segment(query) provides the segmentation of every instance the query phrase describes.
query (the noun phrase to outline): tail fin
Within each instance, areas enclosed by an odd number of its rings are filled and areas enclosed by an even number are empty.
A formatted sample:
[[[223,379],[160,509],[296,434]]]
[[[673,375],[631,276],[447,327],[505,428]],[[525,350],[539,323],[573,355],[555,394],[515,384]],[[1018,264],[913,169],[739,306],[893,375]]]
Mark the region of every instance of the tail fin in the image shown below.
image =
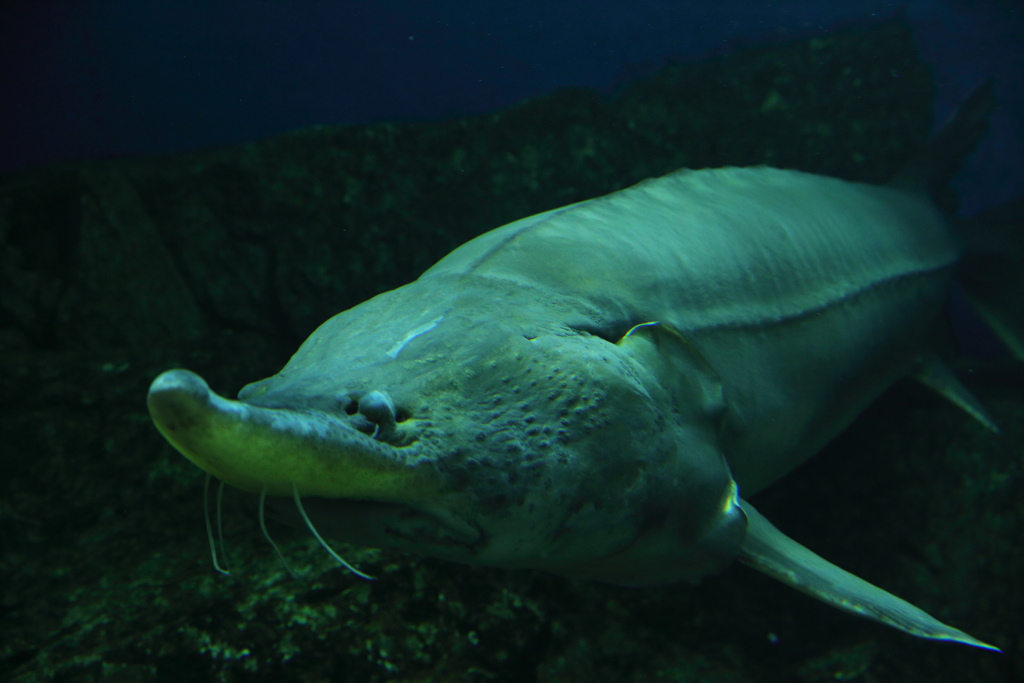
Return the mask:
[[[972,93],[956,110],[931,140],[890,184],[909,190],[929,193],[938,206],[952,213],[955,208],[955,200],[948,190],[948,183],[987,132],[989,117],[995,107],[993,80],[989,79]]]
[[[967,252],[962,264],[961,281],[969,302],[1019,361],[1024,361],[1024,236],[1024,198],[987,211],[969,221],[961,232],[966,243]],[[890,184],[909,191],[929,194],[937,206],[951,214],[955,212],[956,200],[948,183],[987,132],[989,118],[995,107],[993,80],[989,79],[972,93],[957,109],[932,139]]]
[[[1003,205],[992,208],[971,219],[963,232],[967,243],[967,252],[961,266],[960,279],[969,302],[1018,360],[1024,362],[1024,197]]]

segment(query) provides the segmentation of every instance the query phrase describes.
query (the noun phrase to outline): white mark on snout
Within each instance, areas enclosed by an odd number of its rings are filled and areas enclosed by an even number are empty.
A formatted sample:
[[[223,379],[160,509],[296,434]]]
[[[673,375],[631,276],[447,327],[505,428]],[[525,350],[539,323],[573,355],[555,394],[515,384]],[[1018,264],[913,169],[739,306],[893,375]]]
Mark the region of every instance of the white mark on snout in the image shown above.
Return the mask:
[[[399,341],[394,344],[385,354],[394,359],[408,343],[417,337],[435,328],[444,316],[442,315],[410,331]]]

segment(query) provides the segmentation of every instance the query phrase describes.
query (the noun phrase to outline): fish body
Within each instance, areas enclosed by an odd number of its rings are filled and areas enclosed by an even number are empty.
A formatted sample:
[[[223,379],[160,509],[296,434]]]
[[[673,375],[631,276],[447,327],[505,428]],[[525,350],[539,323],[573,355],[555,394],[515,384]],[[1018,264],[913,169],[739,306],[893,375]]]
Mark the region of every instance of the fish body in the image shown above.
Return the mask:
[[[242,402],[271,408],[335,410],[339,400],[355,403],[371,391],[384,391],[409,419],[396,423],[391,440],[409,473],[423,468],[439,480],[426,486],[430,507],[438,506],[437,490],[446,492],[445,516],[456,516],[474,542],[431,548],[399,533],[398,547],[466,562],[536,568],[637,586],[698,577],[730,562],[739,546],[743,516],[735,508],[715,523],[726,547],[709,555],[680,540],[682,519],[701,518],[703,529],[736,485],[744,497],[756,492],[811,455],[912,364],[941,305],[959,250],[942,215],[926,202],[892,189],[767,167],[678,172],[611,195],[524,219],[485,234],[454,251],[416,281],[334,317],[313,334],[278,375],[243,389]],[[378,545],[377,536],[352,536],[357,521],[323,514],[328,535]],[[411,493],[388,482],[389,502],[408,505]],[[302,490],[303,494],[329,498],[331,490]],[[680,560],[668,561],[665,549],[675,547]],[[361,494],[380,502],[383,491]]]
[[[831,604],[922,636],[990,647],[825,561],[774,528],[746,500],[812,455],[896,379],[913,373],[983,417],[983,410],[933,358],[926,345],[963,251],[959,239],[927,193],[911,184],[874,186],[794,171],[758,167],[681,171],[602,197],[528,217],[492,231],[458,248],[409,285],[378,296],[324,322],[277,375],[243,388],[237,401],[220,398],[188,370],[168,371],[154,381],[148,401],[155,423],[172,444],[210,474],[244,490],[300,499],[314,527],[328,537],[482,565],[529,568],[635,586],[699,579],[738,559]]]
[[[431,277],[479,277],[518,283],[540,293],[572,297],[575,313],[587,319],[573,327],[617,342],[633,325],[654,320],[671,326],[688,339],[721,382],[727,404],[721,448],[743,493],[751,496],[817,451],[896,378],[906,375],[926,344],[929,330],[944,303],[961,247],[946,219],[925,196],[890,187],[847,182],[830,177],[764,167],[685,170],[604,197],[519,221],[484,235],[452,253],[424,275],[425,286],[443,290]]]

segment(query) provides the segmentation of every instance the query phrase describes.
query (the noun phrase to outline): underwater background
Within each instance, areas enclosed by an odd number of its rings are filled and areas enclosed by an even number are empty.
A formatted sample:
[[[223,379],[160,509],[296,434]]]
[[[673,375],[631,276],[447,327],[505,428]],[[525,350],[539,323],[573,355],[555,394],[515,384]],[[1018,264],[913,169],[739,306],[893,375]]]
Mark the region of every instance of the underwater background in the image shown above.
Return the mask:
[[[1024,196],[1024,4],[1014,0],[687,3],[680,0],[505,2],[137,2],[6,2],[0,14],[0,681],[751,681],[1024,681],[1024,373],[962,313],[960,375],[1004,429],[994,437],[961,412],[909,382],[898,383],[819,456],[756,498],[757,506],[786,533],[838,564],[1005,651],[1001,654],[925,641],[837,612],[740,566],[695,586],[627,589],[530,572],[473,568],[381,550],[348,548],[344,556],[379,579],[369,584],[340,569],[305,533],[270,527],[302,578],[293,581],[278,563],[241,496],[226,496],[226,536],[233,577],[213,572],[202,519],[202,474],[157,435],[144,406],[149,381],[168,367],[189,367],[225,396],[277,370],[315,326],[340,310],[409,281],[458,244],[513,219],[602,194],[680,167],[767,164],[877,183],[892,177],[961,98],[991,75],[999,102],[990,133],[955,182],[963,216]]]

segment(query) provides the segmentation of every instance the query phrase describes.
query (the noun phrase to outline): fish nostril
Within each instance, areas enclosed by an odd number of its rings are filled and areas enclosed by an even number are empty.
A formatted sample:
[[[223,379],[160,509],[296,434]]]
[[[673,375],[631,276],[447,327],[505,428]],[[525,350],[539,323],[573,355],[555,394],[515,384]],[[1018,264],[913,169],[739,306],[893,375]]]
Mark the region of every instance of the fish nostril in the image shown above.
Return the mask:
[[[394,403],[387,394],[379,391],[372,391],[360,398],[358,405],[359,414],[379,427],[380,435],[385,437],[393,432],[397,421]]]
[[[395,420],[395,407],[389,396],[379,391],[372,391],[360,398],[358,405],[358,412],[372,421],[377,422]]]
[[[339,399],[339,405],[341,408],[347,415],[352,416],[358,412],[358,402],[349,396],[344,396]]]

